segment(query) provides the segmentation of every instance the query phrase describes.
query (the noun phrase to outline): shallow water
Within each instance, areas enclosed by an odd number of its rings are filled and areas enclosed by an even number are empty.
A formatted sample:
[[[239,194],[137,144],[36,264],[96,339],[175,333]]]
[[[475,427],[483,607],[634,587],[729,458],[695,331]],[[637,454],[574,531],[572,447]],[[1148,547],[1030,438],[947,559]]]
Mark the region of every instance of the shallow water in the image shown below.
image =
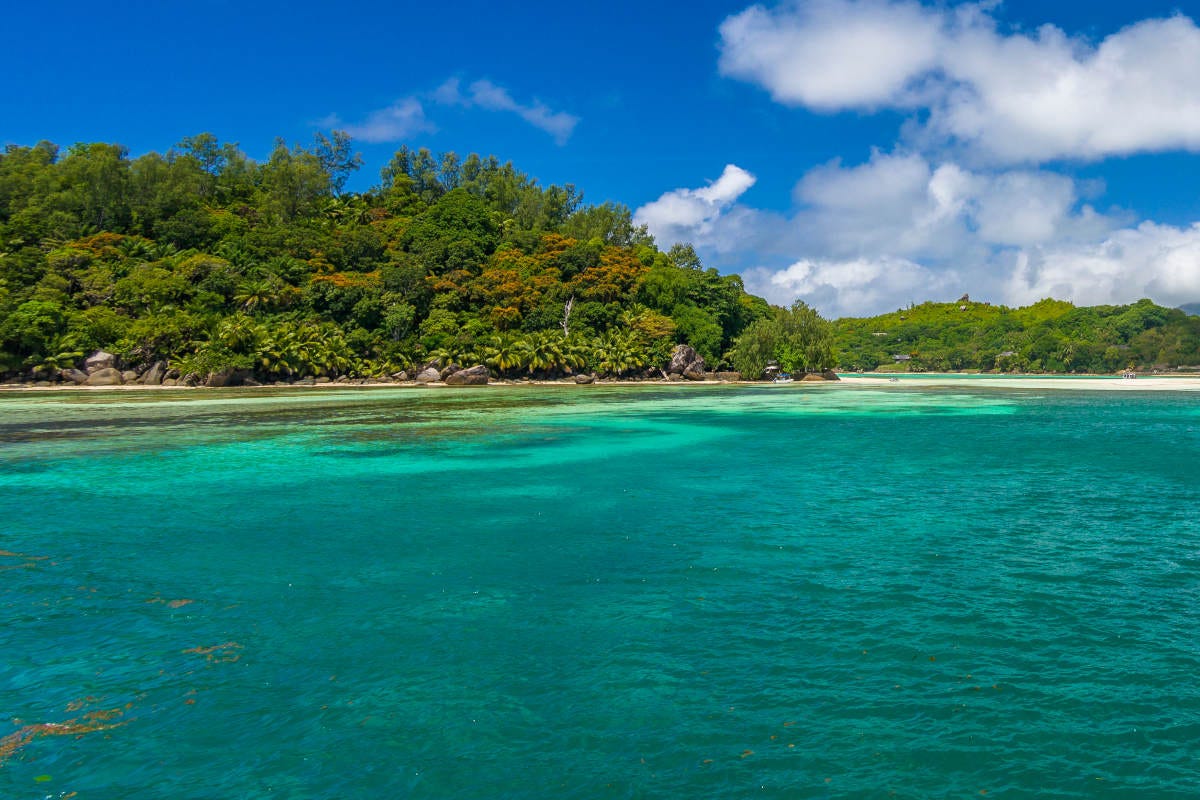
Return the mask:
[[[1168,393],[794,386],[564,387],[468,391],[394,390],[0,396],[0,738],[0,797],[110,798],[645,797],[1194,797],[1200,736],[1200,646],[1200,397]]]

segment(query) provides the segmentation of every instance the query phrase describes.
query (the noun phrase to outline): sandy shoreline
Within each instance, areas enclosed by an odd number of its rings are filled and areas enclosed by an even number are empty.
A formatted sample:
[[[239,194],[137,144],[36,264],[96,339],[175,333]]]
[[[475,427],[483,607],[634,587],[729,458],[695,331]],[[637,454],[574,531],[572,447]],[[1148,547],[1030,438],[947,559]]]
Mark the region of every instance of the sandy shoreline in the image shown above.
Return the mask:
[[[908,387],[998,388],[1052,390],[1121,391],[1200,391],[1200,376],[1183,375],[1177,376],[1152,376],[1127,379],[1115,376],[985,376],[952,375],[904,376],[893,382],[890,377],[878,375],[843,376],[840,385],[863,387],[867,386]]]
[[[1152,376],[1129,379],[1113,376],[1016,376],[945,374],[914,375],[908,374],[895,378],[881,374],[843,375],[839,382],[799,382],[783,385],[776,385],[760,381],[661,381],[598,380],[591,384],[578,385],[568,380],[492,381],[486,386],[457,387],[438,382],[424,384],[405,382],[278,384],[249,387],[220,387],[239,391],[282,390],[394,389],[466,389],[564,386],[585,389],[589,386],[661,387],[668,386],[758,386],[778,388],[846,387],[853,388],[958,388],[1112,391],[1177,391],[1200,392],[1200,375]],[[136,384],[94,387],[70,385],[39,386],[23,384],[19,385],[0,385],[0,394],[6,393],[214,391],[209,387],[164,386]]]

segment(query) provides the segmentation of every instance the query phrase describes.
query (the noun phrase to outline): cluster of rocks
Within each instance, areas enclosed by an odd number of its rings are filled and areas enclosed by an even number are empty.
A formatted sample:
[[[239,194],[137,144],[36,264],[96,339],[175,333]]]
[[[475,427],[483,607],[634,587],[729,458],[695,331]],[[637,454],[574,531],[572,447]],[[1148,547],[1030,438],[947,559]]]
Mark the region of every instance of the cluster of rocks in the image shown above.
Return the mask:
[[[4,381],[5,385],[108,387],[132,385],[174,387],[210,387],[214,388],[265,385],[254,379],[251,369],[226,369],[205,374],[183,374],[161,360],[134,368],[123,368],[117,355],[103,351],[97,351],[83,361],[82,368],[72,367],[31,376],[34,380],[15,378]],[[453,386],[487,385],[491,377],[489,369],[483,365],[464,367],[453,363],[442,366],[441,361],[435,361],[414,372],[400,371],[385,377],[364,378],[336,377],[307,377],[275,382],[268,385],[298,385],[347,384],[364,385],[414,381],[419,384],[441,382]]]
[[[122,370],[116,356],[104,351],[96,351],[84,361],[83,369],[69,368],[60,370],[58,377],[64,383],[71,383],[82,386],[116,386],[128,384],[161,384],[166,376],[166,362],[159,361],[140,371],[132,369]]]
[[[56,381],[45,379],[36,381],[35,385],[51,386],[57,382],[70,385],[100,387],[130,385],[177,387],[223,387],[264,385],[254,379],[250,370],[227,369],[206,374],[182,374],[161,360],[133,369],[122,369],[117,356],[104,351],[96,351],[83,362],[83,369],[69,368],[58,371]],[[443,364],[440,360],[427,363],[417,370],[396,372],[387,377],[370,378],[328,377],[310,377],[278,382],[271,385],[374,384],[411,381],[419,384],[442,383],[451,386],[487,385],[492,377],[489,368],[480,364],[467,367],[454,363]],[[737,371],[708,371],[703,358],[689,345],[678,345],[673,350],[670,362],[664,371],[648,370],[634,379],[645,380],[661,377],[671,381],[705,381],[736,382],[743,378]],[[598,376],[589,373],[573,374],[569,374],[558,382],[586,385],[596,382]],[[805,381],[835,381],[839,379],[831,369],[821,373],[809,373],[798,379]],[[25,383],[20,379],[11,379],[8,384]]]
[[[202,375],[192,373],[185,375],[174,369],[168,368],[167,362],[159,360],[135,369],[122,369],[117,356],[104,351],[96,351],[84,361],[83,369],[69,368],[60,370],[57,376],[62,383],[84,386],[100,387],[130,385],[159,386],[199,386],[222,387],[260,384],[252,379],[250,370],[227,369]]]
[[[452,363],[444,366],[439,366],[438,361],[427,365],[415,375],[414,380],[419,384],[442,382],[452,386],[486,385],[490,378],[490,371],[485,365],[476,365],[464,368],[460,365]],[[403,379],[407,379],[407,374],[403,374]]]
[[[673,349],[670,363],[663,371],[668,380],[680,380],[684,379],[695,381],[712,380],[713,376],[707,373],[705,360],[691,346],[682,344]]]
[[[260,385],[252,379],[250,370],[227,370],[203,375],[193,374],[183,375],[178,370],[169,368],[166,361],[160,360],[134,368],[122,366],[118,357],[105,351],[97,351],[83,361],[82,368],[70,367],[52,371],[36,371],[28,378],[15,377],[4,381],[4,385],[30,385],[44,387],[59,385],[86,387],[108,387],[130,385],[157,386],[215,386]]]

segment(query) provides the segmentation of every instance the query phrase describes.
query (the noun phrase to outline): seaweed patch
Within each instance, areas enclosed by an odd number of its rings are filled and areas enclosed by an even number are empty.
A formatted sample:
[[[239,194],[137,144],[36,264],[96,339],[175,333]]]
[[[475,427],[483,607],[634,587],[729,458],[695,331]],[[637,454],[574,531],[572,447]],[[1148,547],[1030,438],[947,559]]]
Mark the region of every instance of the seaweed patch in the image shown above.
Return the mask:
[[[242,655],[236,651],[242,650],[242,645],[232,641],[216,645],[208,646],[199,646],[181,651],[186,654],[193,654],[204,655],[208,663],[232,663],[238,661]]]
[[[131,720],[121,719],[127,709],[132,708],[132,702],[123,707],[90,711],[80,716],[60,722],[48,722],[27,724],[0,739],[0,768],[22,749],[38,738],[54,736],[74,736],[78,738],[90,733],[114,729],[128,724]],[[81,710],[87,703],[96,699],[90,697],[68,704],[68,711]]]

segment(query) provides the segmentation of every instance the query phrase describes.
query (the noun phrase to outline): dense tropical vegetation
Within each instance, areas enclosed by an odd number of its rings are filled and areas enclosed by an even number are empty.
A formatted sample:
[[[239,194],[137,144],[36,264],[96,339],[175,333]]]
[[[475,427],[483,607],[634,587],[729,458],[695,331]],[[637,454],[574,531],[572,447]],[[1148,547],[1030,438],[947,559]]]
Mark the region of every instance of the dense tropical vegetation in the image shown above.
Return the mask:
[[[756,377],[763,374],[769,364],[774,364],[787,373],[823,372],[836,364],[832,325],[800,300],[787,309],[774,308],[773,313],[752,323],[736,341],[731,357],[735,369],[743,375]]]
[[[757,378],[772,361],[786,371],[865,369],[1093,372],[1200,364],[1200,318],[1150,303],[1082,308],[1050,299],[1020,310],[969,301],[927,303],[877,317],[827,322],[802,302],[783,310],[745,292],[740,278],[704,268],[690,244],[661,250],[624,205],[587,205],[574,185],[546,186],[496,158],[400,148],[369,192],[347,192],[347,180],[362,164],[347,135],[335,131],[306,147],[278,142],[263,164],[207,133],[187,138],[165,152],[134,157],[114,144],[7,146],[0,155],[0,377],[52,378],[101,348],[139,372],[160,361],[183,376],[238,371],[265,381],[324,376],[386,376],[431,363],[486,364],[495,376],[547,377],[585,371],[611,376],[657,375],[677,344],[690,344],[711,368],[731,367]]]
[[[1200,365],[1200,318],[1144,300],[1125,306],[1077,307],[1065,301],[1044,300],[1027,307],[1015,309],[970,301],[966,296],[955,303],[925,303],[877,317],[840,319],[833,323],[839,362],[844,369],[892,369],[906,371],[953,371],[977,369],[985,371],[1111,373],[1132,367],[1148,370]]]
[[[245,369],[263,380],[308,376],[387,375],[428,361],[487,364],[495,374],[541,376],[584,370],[615,376],[634,375],[667,362],[674,344],[690,343],[713,368],[725,362],[735,340],[750,323],[772,315],[768,303],[745,292],[740,278],[704,268],[691,246],[679,244],[663,252],[623,205],[586,205],[574,185],[546,187],[498,159],[400,148],[369,192],[346,192],[346,181],[362,165],[347,136],[337,131],[305,147],[278,142],[265,164],[208,134],[188,138],[165,152],[131,158],[123,146],[103,144],[8,146],[0,157],[0,374],[49,377],[101,348],[137,368],[162,359],[183,374]]]

